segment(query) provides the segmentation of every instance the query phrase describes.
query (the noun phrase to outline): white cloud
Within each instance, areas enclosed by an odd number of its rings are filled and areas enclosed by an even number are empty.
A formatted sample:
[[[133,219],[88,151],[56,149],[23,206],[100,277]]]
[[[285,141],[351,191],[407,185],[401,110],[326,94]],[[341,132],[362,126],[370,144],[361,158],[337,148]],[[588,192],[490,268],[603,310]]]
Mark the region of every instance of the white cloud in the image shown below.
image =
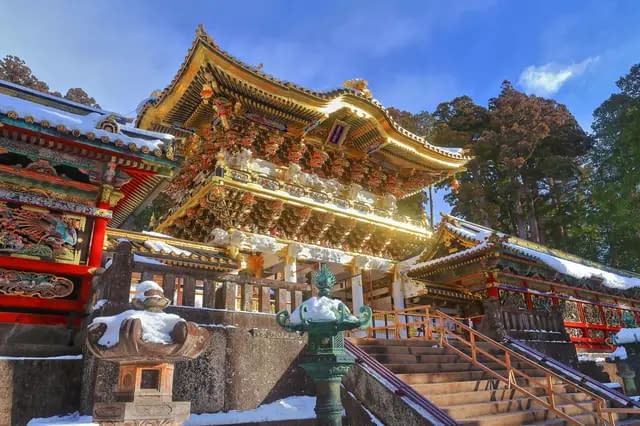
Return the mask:
[[[528,92],[540,95],[551,95],[555,93],[570,79],[580,75],[591,65],[599,60],[599,57],[590,57],[580,62],[569,65],[561,65],[553,63],[549,63],[541,66],[528,66],[521,74],[519,80],[519,84],[525,88]]]

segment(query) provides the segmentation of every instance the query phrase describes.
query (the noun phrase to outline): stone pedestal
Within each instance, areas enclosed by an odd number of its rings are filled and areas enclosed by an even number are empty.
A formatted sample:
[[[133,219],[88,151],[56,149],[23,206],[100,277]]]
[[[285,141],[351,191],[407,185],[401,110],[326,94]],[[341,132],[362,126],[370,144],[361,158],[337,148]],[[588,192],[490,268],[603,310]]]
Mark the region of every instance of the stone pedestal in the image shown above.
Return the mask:
[[[116,396],[117,402],[109,403],[95,403],[93,411],[93,420],[103,426],[125,426],[142,424],[146,425],[181,425],[190,415],[190,402],[172,402],[172,396],[174,365],[170,363],[120,363]]]

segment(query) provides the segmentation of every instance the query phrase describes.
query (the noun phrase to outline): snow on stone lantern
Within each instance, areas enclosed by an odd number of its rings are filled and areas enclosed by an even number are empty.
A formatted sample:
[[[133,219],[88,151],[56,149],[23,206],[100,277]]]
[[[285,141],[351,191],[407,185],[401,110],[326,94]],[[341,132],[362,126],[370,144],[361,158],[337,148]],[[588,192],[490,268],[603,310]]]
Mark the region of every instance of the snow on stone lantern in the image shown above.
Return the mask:
[[[197,358],[204,350],[210,339],[209,332],[193,323],[186,321],[177,315],[162,312],[170,302],[164,295],[161,287],[153,281],[145,281],[138,284],[132,303],[134,308],[112,316],[96,317],[88,327],[86,342],[89,351],[99,359],[119,363],[119,373],[115,403],[96,402],[93,408],[93,421],[103,425],[155,424],[170,425],[181,425],[190,415],[190,402],[173,402],[172,397],[174,362]]]
[[[616,333],[611,339],[612,343],[618,347],[608,358],[616,363],[617,369],[617,374],[623,379],[625,393],[632,395],[637,395],[638,391],[638,379],[640,376],[640,328],[633,327],[623,328]],[[625,326],[630,326],[631,324],[625,321]]]
[[[312,274],[311,282],[319,289],[318,297],[312,297],[301,304],[293,313],[283,310],[276,314],[276,322],[288,332],[308,332],[309,336],[306,353],[302,357],[301,367],[310,375],[316,384],[317,399],[315,409],[319,426],[341,426],[343,409],[340,397],[340,385],[343,377],[356,360],[344,350],[344,330],[369,327],[372,315],[371,307],[365,306],[360,307],[360,318],[353,316],[346,305],[339,300],[329,298],[331,289],[336,283],[335,276],[324,263],[319,272]]]

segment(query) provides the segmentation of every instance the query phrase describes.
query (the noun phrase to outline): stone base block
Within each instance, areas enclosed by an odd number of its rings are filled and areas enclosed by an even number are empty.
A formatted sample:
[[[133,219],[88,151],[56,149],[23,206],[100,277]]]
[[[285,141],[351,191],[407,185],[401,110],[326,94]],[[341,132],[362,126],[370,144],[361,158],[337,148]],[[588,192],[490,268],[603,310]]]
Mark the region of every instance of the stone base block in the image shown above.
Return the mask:
[[[93,411],[93,421],[103,426],[136,426],[140,425],[151,426],[178,426],[183,424],[188,418],[190,414],[190,402],[157,402],[153,403],[141,402],[117,402],[113,403],[95,403]]]

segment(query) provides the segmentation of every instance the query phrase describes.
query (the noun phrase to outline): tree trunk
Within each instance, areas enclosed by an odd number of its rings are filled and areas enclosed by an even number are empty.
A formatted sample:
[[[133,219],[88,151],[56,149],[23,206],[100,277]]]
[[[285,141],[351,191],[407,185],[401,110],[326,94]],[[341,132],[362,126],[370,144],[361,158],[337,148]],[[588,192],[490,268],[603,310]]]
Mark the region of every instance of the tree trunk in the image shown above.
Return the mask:
[[[518,237],[525,239],[527,238],[526,218],[525,219],[523,189],[524,189],[520,183],[516,182],[515,185],[515,211],[516,233]]]

